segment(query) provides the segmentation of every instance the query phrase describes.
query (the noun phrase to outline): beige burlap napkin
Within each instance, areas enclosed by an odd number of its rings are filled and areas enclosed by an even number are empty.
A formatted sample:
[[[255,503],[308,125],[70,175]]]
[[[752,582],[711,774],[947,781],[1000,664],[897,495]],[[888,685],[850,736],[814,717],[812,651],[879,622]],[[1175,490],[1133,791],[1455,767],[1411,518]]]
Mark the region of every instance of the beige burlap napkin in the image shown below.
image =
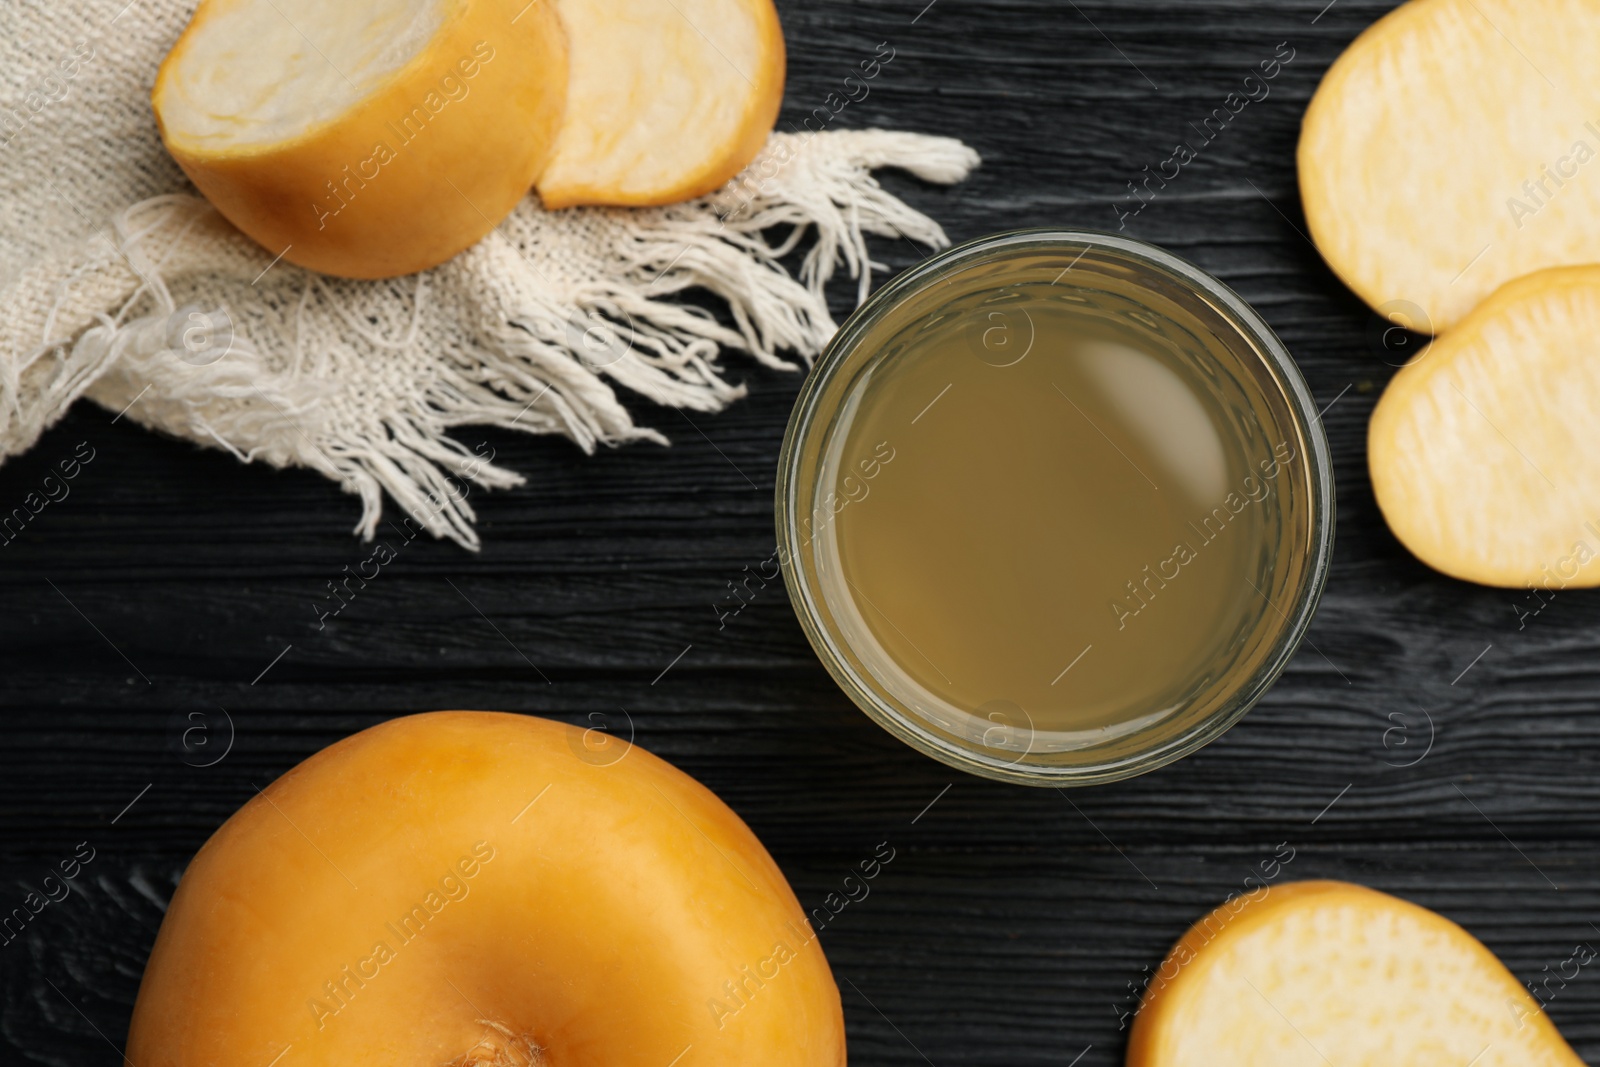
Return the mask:
[[[334,279],[276,261],[198,199],[160,145],[147,98],[154,71],[192,12],[191,0],[96,0],[69,8],[46,0],[9,0],[0,29],[0,459],[25,449],[80,396],[153,429],[231,452],[242,461],[317,469],[363,501],[357,533],[373,536],[385,492],[429,531],[475,549],[474,513],[455,478],[487,489],[521,484],[522,477],[475,454],[449,435],[457,425],[482,424],[564,435],[584,449],[664,436],[635,424],[612,389],[617,384],[662,404],[714,412],[743,394],[718,361],[722,349],[737,349],[772,367],[795,367],[783,350],[808,363],[834,331],[822,287],[841,266],[867,291],[872,267],[864,235],[904,236],[937,248],[947,242],[939,225],[881,189],[870,171],[897,166],[935,183],[960,181],[979,160],[955,139],[878,130],[777,133],[747,171],[713,196],[665,208],[543,210],[531,194],[489,237],[448,263],[418,275],[373,283]],[[726,303],[732,326],[674,297],[697,287]],[[796,278],[779,263],[804,240],[812,240]]]

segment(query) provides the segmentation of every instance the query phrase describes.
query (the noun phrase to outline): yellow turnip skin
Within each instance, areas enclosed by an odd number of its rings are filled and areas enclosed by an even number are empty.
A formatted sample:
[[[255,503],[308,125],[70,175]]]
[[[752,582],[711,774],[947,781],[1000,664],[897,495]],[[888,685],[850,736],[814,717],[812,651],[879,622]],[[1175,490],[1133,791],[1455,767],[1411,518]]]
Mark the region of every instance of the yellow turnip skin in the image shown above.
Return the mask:
[[[140,1067],[219,1067],[226,1064],[335,1067],[467,1064],[606,1065],[610,1067],[841,1067],[846,1059],[839,994],[821,949],[784,877],[749,828],[708,790],[662,760],[611,738],[596,758],[596,737],[560,723],[511,714],[453,711],[402,717],[346,738],[284,774],[227,821],[197,854],[171,902],[141,984],[127,1054]]]

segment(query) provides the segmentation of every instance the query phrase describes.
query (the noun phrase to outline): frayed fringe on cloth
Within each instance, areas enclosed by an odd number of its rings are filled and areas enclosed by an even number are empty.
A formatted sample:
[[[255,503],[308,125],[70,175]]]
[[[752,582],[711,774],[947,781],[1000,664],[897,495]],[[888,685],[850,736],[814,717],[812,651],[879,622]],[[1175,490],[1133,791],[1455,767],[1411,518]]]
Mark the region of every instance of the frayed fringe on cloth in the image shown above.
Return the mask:
[[[242,461],[317,469],[363,501],[357,534],[373,538],[386,491],[423,529],[476,550],[475,514],[454,479],[487,489],[521,485],[522,476],[486,461],[450,436],[453,427],[472,424],[564,435],[582,448],[667,438],[634,422],[611,387],[617,383],[660,404],[712,413],[745,394],[718,362],[721,349],[740,349],[771,368],[799,369],[782,351],[808,365],[835,330],[823,287],[842,266],[867,294],[873,269],[865,236],[903,237],[937,248],[949,244],[940,226],[882,189],[870,171],[894,166],[938,184],[959,181],[979,162],[973,150],[949,138],[868,130],[773,136],[761,156],[725,189],[696,201],[660,208],[542,210],[531,196],[485,240],[439,268],[406,278],[372,282],[329,278],[274,260],[193,196],[162,196],[133,205],[66,267],[46,266],[26,274],[0,300],[10,326],[0,340],[17,339],[17,323],[38,322],[34,346],[0,355],[0,457],[27,448],[80,394],[145,426],[228,451]],[[733,325],[672,297],[693,287],[725,302]],[[779,262],[813,235],[796,278]]]

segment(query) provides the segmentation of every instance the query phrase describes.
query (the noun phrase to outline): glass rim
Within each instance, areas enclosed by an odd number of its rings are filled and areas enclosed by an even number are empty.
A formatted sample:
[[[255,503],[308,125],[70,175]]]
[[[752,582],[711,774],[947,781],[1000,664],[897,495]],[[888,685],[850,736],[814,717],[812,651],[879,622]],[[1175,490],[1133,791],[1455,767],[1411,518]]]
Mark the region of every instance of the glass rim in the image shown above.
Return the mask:
[[[1156,245],[1101,230],[1046,228],[1005,231],[959,243],[896,275],[870,295],[839,327],[801,386],[787,426],[779,456],[775,495],[778,556],[790,601],[813,650],[836,683],[860,710],[906,744],[955,768],[995,780],[1045,787],[1103,784],[1147,773],[1194,753],[1239,722],[1277,680],[1304,639],[1326,583],[1331,560],[1335,526],[1335,499],[1331,452],[1313,395],[1285,345],[1256,311],[1221,280]],[[1307,446],[1310,532],[1306,577],[1292,606],[1278,609],[1287,622],[1270,653],[1218,710],[1163,743],[1122,758],[1083,764],[1030,764],[992,758],[937,733],[891,704],[840,652],[845,642],[824,622],[799,561],[799,467],[804,445],[814,431],[819,400],[869,330],[906,295],[962,267],[1001,253],[1036,247],[1063,248],[1068,252],[1097,250],[1169,276],[1202,298],[1262,356],[1262,364],[1284,398],[1293,424]]]

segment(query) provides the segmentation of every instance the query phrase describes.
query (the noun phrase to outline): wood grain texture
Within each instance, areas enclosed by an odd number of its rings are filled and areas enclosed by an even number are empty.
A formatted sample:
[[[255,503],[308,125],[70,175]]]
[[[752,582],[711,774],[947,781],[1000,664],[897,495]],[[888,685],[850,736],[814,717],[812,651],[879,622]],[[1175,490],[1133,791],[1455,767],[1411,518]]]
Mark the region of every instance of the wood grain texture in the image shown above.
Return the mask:
[[[834,123],[956,134],[981,151],[985,164],[964,186],[940,190],[891,173],[883,182],[942,221],[956,240],[1030,224],[1115,228],[1127,182],[1157,162],[1283,41],[1295,50],[1265,99],[1252,104],[1126,228],[1213,271],[1257,307],[1286,341],[1326,411],[1338,482],[1338,540],[1330,585],[1309,639],[1275,689],[1236,729],[1191,759],[1135,781],[1063,795],[961,778],[895,742],[849,705],[812,656],[780,588],[771,587],[720,628],[714,607],[729,581],[773,551],[772,493],[778,446],[799,379],[729,358],[752,395],[716,418],[633,405],[674,440],[585,457],[562,441],[464,429],[529,478],[527,488],[477,497],[483,553],[415,540],[385,569],[333,620],[317,625],[324,584],[371,551],[347,534],[358,506],[313,472],[274,472],[154,436],[83,404],[27,455],[0,468],[0,504],[9,509],[82,440],[97,451],[67,497],[0,550],[0,853],[4,912],[84,840],[97,852],[73,891],[0,949],[0,1060],[21,1064],[115,1064],[161,909],[193,851],[257,788],[332,740],[398,713],[445,707],[513,709],[620,730],[702,779],[752,824],[811,908],[839,886],[846,868],[887,840],[897,858],[821,935],[843,991],[856,1064],[1118,1064],[1131,992],[1179,934],[1287,843],[1295,855],[1279,878],[1344,877],[1404,895],[1464,923],[1529,981],[1599,936],[1600,594],[1565,592],[1519,627],[1520,595],[1448,581],[1410,558],[1387,532],[1372,500],[1362,451],[1367,417],[1396,360],[1375,343],[1374,318],[1331,276],[1303,235],[1292,160],[1300,115],[1325,68],[1353,36],[1393,5],[1359,0],[984,0],[782,3],[791,60],[783,123],[798,122],[884,41],[896,56]],[[1584,971],[1556,994],[1550,1011],[1582,1056],[1600,1058],[1600,972]],[[209,768],[177,743],[196,724],[228,755]],[[876,245],[891,272],[924,254],[903,241]]]

